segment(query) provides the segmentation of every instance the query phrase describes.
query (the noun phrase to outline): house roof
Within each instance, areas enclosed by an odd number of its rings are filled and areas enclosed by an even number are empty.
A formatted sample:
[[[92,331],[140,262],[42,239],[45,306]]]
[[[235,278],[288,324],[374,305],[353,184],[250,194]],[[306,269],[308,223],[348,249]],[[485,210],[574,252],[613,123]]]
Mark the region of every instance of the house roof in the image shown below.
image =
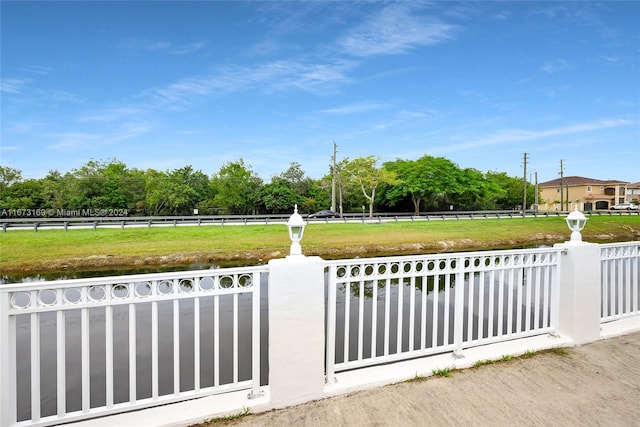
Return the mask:
[[[601,185],[628,184],[626,181],[612,180],[600,180],[591,178],[576,176],[567,176],[562,178],[562,185],[567,186]],[[538,183],[539,187],[558,187],[561,183],[561,178],[556,179],[552,180],[541,183]]]
[[[627,186],[628,189],[640,189],[640,180],[639,182],[631,183],[630,182]]]

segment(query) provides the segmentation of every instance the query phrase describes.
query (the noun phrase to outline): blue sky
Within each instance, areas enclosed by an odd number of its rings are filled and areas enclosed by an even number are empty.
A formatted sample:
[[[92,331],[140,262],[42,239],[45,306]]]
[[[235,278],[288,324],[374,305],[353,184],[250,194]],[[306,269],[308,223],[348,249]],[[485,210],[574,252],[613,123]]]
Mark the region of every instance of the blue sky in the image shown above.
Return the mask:
[[[42,178],[50,170],[69,171],[93,160],[107,161],[115,157],[133,168],[171,170],[189,165],[211,176],[225,163],[241,159],[266,181],[286,170],[291,162],[299,162],[309,177],[319,178],[328,173],[334,140],[338,147],[338,159],[374,155],[382,162],[398,158],[416,159],[426,154],[446,157],[464,168],[503,171],[512,176],[522,176],[523,153],[529,153],[528,176],[537,171],[539,182],[557,178],[562,160],[565,174],[637,182],[640,174],[640,2],[336,2],[110,1],[1,1],[1,103],[0,164],[22,170],[24,178]]]

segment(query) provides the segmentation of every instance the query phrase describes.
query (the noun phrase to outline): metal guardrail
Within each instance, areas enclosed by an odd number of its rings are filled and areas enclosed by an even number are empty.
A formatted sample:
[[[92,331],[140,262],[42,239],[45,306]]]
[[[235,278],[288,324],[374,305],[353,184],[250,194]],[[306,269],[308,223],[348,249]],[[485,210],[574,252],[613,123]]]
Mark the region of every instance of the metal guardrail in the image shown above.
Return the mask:
[[[291,214],[273,214],[271,215],[187,216],[145,216],[137,217],[127,216],[73,217],[53,218],[28,216],[24,217],[0,218],[0,224],[3,233],[11,229],[32,229],[37,232],[40,228],[61,228],[66,231],[70,228],[112,228],[170,226],[239,225],[258,225],[285,224]],[[543,212],[539,211],[525,211],[503,210],[493,211],[456,211],[426,212],[416,216],[409,213],[375,213],[373,217],[356,213],[348,213],[336,218],[318,218],[305,216],[307,223],[323,223],[357,222],[368,223],[396,221],[423,221],[442,220],[519,218],[526,217],[556,217],[565,216],[570,212],[564,211]],[[584,214],[589,216],[618,215],[640,215],[640,212],[628,211],[589,211]]]
[[[234,215],[222,216],[218,215],[204,216],[152,216],[130,217],[77,217],[57,218],[35,217],[9,218],[0,218],[0,225],[4,233],[9,229],[21,229],[30,228],[36,231],[41,228],[61,228],[66,231],[70,228],[101,228],[150,227],[220,225],[258,225],[285,224],[289,218],[289,214],[275,214],[273,215]],[[527,211],[499,210],[501,211],[461,211],[427,212],[416,215],[405,213],[383,212],[375,213],[373,217],[356,213],[348,213],[336,218],[323,218],[305,217],[307,223],[318,223],[365,222],[370,223],[396,221],[426,221],[459,219],[494,219],[509,218],[566,216],[570,212],[562,211],[545,212]],[[640,215],[640,212],[624,211],[591,211],[584,213],[588,216]]]

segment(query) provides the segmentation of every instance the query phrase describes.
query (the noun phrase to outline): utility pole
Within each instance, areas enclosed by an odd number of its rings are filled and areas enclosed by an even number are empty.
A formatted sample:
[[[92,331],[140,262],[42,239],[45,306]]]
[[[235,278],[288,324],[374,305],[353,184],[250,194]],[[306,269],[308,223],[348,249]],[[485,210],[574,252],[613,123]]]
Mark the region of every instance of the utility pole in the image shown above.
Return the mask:
[[[523,174],[523,185],[524,189],[523,202],[522,209],[523,207],[523,216],[525,216],[527,205],[527,174],[526,176],[527,169],[528,153],[525,152],[523,156],[524,173]]]
[[[564,187],[563,178],[563,172],[564,174],[563,167],[563,161],[561,158],[560,163],[560,193],[561,199],[560,197],[561,205],[561,211],[564,210],[564,192],[563,185]]]
[[[539,201],[539,197],[538,178],[537,171],[535,171],[535,210],[536,214],[538,211]]]
[[[337,147],[335,141],[333,143],[332,170],[332,180],[331,203],[331,211],[336,212],[336,196],[335,192],[336,188],[336,159]]]

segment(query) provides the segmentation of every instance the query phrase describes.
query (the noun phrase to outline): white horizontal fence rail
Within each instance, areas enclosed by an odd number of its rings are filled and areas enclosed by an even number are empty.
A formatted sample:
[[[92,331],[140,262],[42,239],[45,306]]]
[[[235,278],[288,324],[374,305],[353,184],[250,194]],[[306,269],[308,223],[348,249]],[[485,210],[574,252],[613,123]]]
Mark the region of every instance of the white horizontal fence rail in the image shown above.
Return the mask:
[[[44,282],[0,286],[0,361],[2,365],[0,373],[0,426],[34,426],[49,425],[143,408],[222,392],[249,389],[254,396],[260,393],[260,297],[261,275],[269,270],[266,266],[261,266]]]
[[[553,332],[556,324],[558,311],[557,292],[561,249],[543,249],[519,250],[342,260],[328,262],[326,362],[327,360],[327,382],[332,382],[334,373],[350,369],[451,351],[459,353],[462,349],[484,344]]]
[[[635,315],[640,315],[640,242],[605,244],[600,245],[601,271],[601,322],[608,322]]]

